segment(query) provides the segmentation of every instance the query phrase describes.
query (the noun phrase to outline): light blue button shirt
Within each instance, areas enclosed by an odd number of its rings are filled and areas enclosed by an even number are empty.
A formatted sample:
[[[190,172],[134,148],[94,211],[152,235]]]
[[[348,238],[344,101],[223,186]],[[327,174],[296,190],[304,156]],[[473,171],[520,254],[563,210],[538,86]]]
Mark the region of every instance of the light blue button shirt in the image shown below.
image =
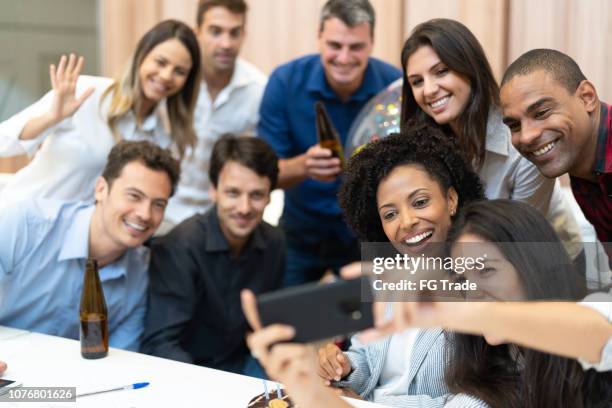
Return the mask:
[[[79,310],[85,264],[88,253],[89,227],[95,206],[84,203],[70,203],[46,199],[40,199],[7,208],[0,212],[0,325],[18,328],[75,339],[79,339]],[[144,326],[144,318],[146,310],[146,293],[148,285],[148,270],[149,252],[147,248],[139,247],[128,251],[115,262],[100,269],[99,273],[108,309],[110,346],[137,351]]]

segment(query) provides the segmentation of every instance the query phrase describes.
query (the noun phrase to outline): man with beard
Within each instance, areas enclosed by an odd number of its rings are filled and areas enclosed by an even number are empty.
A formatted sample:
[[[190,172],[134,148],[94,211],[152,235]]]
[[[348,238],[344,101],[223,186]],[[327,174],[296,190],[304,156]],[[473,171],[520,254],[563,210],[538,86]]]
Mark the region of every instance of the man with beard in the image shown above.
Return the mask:
[[[509,66],[503,77],[500,92],[504,121],[511,131],[513,144],[522,155],[535,164],[543,175],[550,178],[569,173],[572,191],[587,220],[593,224],[598,238],[603,244],[608,256],[609,264],[612,268],[612,174],[612,106],[600,101],[594,85],[588,81],[575,61],[559,51],[547,49],[536,49],[525,53]]]
[[[162,357],[248,375],[262,376],[263,372],[251,357],[244,341],[248,327],[240,306],[240,290],[247,288],[258,294],[280,288],[285,265],[284,240],[281,231],[262,221],[263,213],[278,178],[278,167],[276,155],[264,141],[254,137],[225,135],[213,147],[209,174],[211,183],[210,194],[215,205],[205,214],[197,214],[181,223],[168,234],[153,243],[150,271],[149,307],[142,352]]]

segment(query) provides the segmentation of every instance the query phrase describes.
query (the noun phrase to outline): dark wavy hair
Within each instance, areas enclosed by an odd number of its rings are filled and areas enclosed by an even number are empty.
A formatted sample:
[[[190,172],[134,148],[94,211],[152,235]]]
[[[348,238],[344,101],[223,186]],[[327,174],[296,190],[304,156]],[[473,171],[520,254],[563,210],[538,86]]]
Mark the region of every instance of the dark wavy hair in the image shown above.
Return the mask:
[[[612,402],[612,373],[597,373],[591,370],[585,372],[575,360],[557,356],[514,345],[489,345],[482,336],[454,334],[447,337],[451,345],[445,379],[452,392],[469,394],[479,398],[493,407],[524,408],[558,407],[563,408],[598,407],[610,407]],[[497,245],[498,249],[518,272],[528,300],[564,300],[575,301],[584,297],[586,293],[584,278],[575,271],[568,255],[552,227],[539,211],[525,203],[509,200],[492,200],[472,203],[464,207],[456,218],[448,234],[448,240],[452,245],[463,233],[471,233]]]
[[[418,105],[413,95],[410,84],[407,79],[407,66],[408,58],[423,46],[430,46],[436,53],[442,62],[451,70],[467,78],[471,86],[471,91],[468,103],[459,119],[460,134],[454,134],[449,125],[441,126],[446,133],[455,136],[469,163],[475,163],[476,167],[483,163],[485,152],[486,129],[489,111],[493,107],[499,107],[499,88],[482,47],[471,31],[464,25],[456,21],[448,19],[433,19],[416,26],[404,44],[401,56],[404,80],[402,94],[401,122],[404,127],[410,122],[435,124],[434,120],[427,115]]]
[[[438,129],[427,125],[420,125],[405,129],[401,132],[367,145],[351,158],[346,168],[344,181],[339,193],[339,203],[347,223],[359,236],[363,241],[376,242],[387,242],[388,240],[383,230],[377,207],[376,195],[379,184],[399,165],[416,164],[422,166],[432,178],[438,182],[445,193],[452,186],[458,194],[458,209],[470,202],[484,198],[483,188],[478,176],[467,162],[454,140],[447,137]]]
[[[270,191],[275,188],[278,180],[279,169],[278,164],[278,158],[273,149],[262,139],[256,137],[246,136],[239,136],[229,133],[222,135],[214,145],[212,150],[209,169],[209,178],[213,186],[217,187],[220,174],[224,165],[230,161],[234,161],[253,171],[259,176],[268,178],[271,186]]]
[[[165,172],[168,176],[172,188],[171,197],[174,193],[180,177],[180,162],[172,156],[172,152],[168,149],[164,149],[154,143],[147,141],[121,141],[112,148],[108,155],[106,164],[101,175],[111,188],[113,183],[121,174],[125,166],[133,162],[140,162],[148,168],[152,170]]]

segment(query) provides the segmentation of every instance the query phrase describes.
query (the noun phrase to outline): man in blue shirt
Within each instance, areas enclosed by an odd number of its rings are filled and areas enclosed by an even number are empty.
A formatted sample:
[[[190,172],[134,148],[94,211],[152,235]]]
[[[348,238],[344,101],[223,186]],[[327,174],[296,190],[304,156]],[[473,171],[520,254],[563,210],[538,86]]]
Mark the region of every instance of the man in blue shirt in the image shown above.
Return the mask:
[[[260,109],[259,136],[268,142],[280,157],[279,186],[285,189],[285,205],[280,224],[285,231],[287,240],[287,268],[285,286],[319,279],[327,268],[337,269],[359,258],[359,252],[356,238],[343,221],[337,201],[341,170],[339,158],[332,158],[331,150],[318,146],[316,133],[314,103],[322,100],[344,144],[353,120],[368,100],[402,75],[398,69],[370,56],[373,47],[374,11],[368,0],[329,0],[321,10],[319,40],[320,53],[299,58],[277,68],[272,74],[266,88]]]
[[[137,351],[143,330],[146,305],[148,250],[141,246],[155,231],[161,222],[168,200],[173,193],[179,176],[179,164],[168,151],[148,142],[122,142],[112,149],[102,176],[97,179],[95,190],[95,204],[39,199],[7,208],[0,215],[2,242],[0,246],[0,324],[75,339],[79,337],[79,308],[86,258],[96,258],[101,269],[99,273],[108,309],[110,346]]]

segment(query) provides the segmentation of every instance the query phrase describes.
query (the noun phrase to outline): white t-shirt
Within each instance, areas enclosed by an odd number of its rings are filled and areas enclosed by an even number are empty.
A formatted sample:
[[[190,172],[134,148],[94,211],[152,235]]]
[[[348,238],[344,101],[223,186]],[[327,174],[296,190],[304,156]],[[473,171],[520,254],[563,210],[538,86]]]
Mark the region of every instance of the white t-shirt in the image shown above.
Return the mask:
[[[409,383],[408,379],[410,363],[415,342],[420,329],[408,329],[402,332],[392,335],[385,358],[385,362],[379,378],[379,385],[373,392],[374,402],[385,396],[394,395],[407,395]]]

